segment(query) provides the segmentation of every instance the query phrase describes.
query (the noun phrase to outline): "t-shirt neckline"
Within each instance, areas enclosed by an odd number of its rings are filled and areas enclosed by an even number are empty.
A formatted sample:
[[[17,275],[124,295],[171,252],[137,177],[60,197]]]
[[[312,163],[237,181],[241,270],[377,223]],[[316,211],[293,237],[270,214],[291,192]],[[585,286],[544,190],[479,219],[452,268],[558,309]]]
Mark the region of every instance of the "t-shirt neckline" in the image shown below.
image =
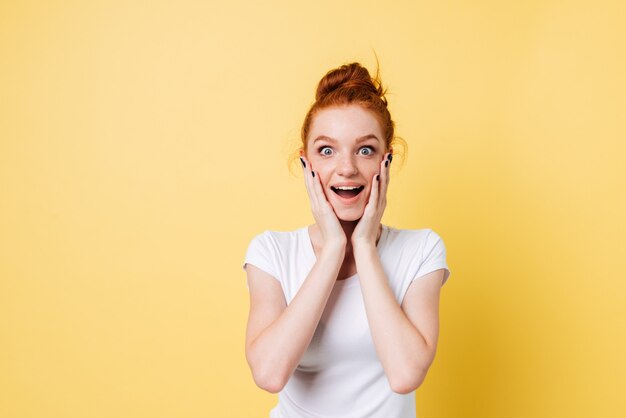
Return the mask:
[[[311,261],[311,268],[317,260],[314,250],[311,238],[309,232],[309,226],[306,226],[301,229],[309,257]],[[345,286],[349,284],[355,283],[359,283],[358,278],[358,273],[357,273],[344,279],[340,280],[336,280],[334,286]],[[387,237],[389,227],[381,223],[382,227],[381,235],[376,246],[379,254],[383,244]]]

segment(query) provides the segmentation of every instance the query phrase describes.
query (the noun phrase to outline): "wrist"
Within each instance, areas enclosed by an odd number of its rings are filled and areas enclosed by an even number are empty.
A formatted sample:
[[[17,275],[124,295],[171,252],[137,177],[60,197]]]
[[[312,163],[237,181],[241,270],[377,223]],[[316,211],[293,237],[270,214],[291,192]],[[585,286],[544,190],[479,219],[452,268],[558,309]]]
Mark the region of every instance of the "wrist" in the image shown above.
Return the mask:
[[[335,240],[324,242],[321,251],[321,255],[339,255],[343,258],[344,254],[345,255],[347,243],[345,239],[335,239]]]
[[[370,256],[377,251],[376,243],[374,241],[364,240],[356,240],[352,242],[352,248],[355,258],[361,255],[366,256]]]

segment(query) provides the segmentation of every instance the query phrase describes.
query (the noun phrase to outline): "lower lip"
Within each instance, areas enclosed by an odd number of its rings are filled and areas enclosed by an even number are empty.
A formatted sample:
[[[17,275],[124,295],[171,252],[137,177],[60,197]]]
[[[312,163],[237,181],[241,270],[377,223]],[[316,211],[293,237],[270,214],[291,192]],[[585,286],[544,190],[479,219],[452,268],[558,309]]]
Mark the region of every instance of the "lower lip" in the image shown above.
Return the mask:
[[[354,197],[348,198],[343,197],[331,190],[331,193],[341,202],[345,204],[351,204],[357,201],[364,192],[364,190],[363,190],[358,194]]]

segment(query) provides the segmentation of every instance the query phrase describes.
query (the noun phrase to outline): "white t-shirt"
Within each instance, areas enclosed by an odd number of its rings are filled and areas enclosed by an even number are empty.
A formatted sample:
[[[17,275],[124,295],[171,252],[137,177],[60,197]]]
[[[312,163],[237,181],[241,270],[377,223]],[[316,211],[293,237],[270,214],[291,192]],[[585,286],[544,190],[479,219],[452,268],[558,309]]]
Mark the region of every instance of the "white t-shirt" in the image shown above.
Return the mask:
[[[416,418],[415,393],[399,394],[392,391],[375,350],[368,323],[358,273],[346,279],[336,281],[312,340],[295,371],[279,395],[278,404],[270,411],[270,418]],[[411,282],[437,269],[445,269],[443,284],[451,274],[446,262],[446,250],[442,239],[432,229],[404,230],[383,225],[377,248],[384,271],[397,301],[400,305]],[[287,305],[292,301],[316,261],[307,226],[294,231],[284,232],[266,231],[254,237],[248,248],[243,267],[249,262],[280,281]]]

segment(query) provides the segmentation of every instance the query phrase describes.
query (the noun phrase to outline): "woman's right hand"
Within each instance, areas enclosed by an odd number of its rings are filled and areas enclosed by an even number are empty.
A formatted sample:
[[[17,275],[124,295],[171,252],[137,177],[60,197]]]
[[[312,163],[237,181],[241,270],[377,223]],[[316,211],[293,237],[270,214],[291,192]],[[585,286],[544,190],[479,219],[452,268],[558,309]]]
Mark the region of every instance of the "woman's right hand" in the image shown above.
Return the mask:
[[[338,246],[345,249],[347,243],[347,239],[342,227],[332,207],[326,197],[322,187],[319,175],[315,174],[310,163],[304,155],[300,157],[303,166],[305,183],[311,206],[312,213],[321,233],[323,240],[323,246],[326,247]]]

